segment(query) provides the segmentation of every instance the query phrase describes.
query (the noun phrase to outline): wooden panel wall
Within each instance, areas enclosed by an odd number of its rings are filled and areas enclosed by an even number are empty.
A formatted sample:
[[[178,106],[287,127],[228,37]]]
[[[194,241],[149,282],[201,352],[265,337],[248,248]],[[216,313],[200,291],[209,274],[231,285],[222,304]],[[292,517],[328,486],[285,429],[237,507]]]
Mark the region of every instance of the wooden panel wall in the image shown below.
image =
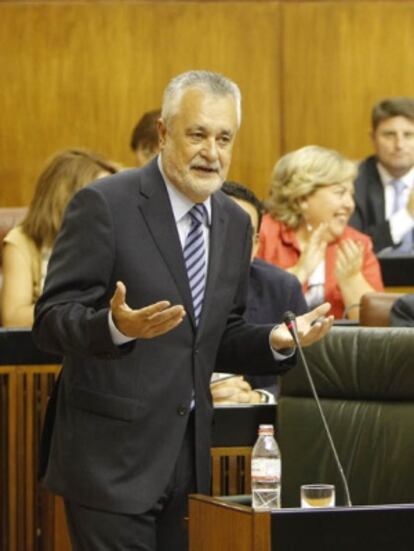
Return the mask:
[[[142,112],[159,106],[163,87],[174,74],[193,68],[205,68],[220,71],[235,79],[240,84],[244,97],[244,120],[236,146],[231,176],[248,184],[261,196],[265,196],[272,166],[281,153],[312,142],[336,148],[353,158],[360,158],[369,153],[369,112],[373,102],[387,95],[402,94],[414,95],[411,58],[414,44],[414,1],[263,1],[187,2],[156,0],[149,2],[86,1],[82,2],[44,0],[39,2],[0,2],[0,64],[2,79],[0,90],[0,206],[23,206],[29,202],[37,175],[46,158],[57,150],[69,146],[81,145],[93,148],[127,165],[134,163],[128,146],[131,129]]]
[[[282,83],[283,87],[282,110],[283,123],[282,149],[286,151],[312,143],[339,149],[352,158],[362,158],[371,152],[369,135],[371,106],[386,96],[403,95],[414,96],[413,58],[414,44],[414,2],[339,2],[290,3],[283,4],[283,36]]]
[[[170,77],[195,67],[221,71],[238,82],[244,96],[244,122],[236,146],[231,176],[255,187],[266,187],[269,170],[279,149],[278,46],[278,3],[198,3],[158,2],[114,2],[79,2],[0,3],[0,62],[3,84],[0,88],[0,165],[1,205],[8,206],[27,204],[31,197],[36,176],[46,158],[58,149],[76,145],[91,147],[127,165],[134,161],[129,149],[130,132],[143,111],[159,107],[163,90]]]

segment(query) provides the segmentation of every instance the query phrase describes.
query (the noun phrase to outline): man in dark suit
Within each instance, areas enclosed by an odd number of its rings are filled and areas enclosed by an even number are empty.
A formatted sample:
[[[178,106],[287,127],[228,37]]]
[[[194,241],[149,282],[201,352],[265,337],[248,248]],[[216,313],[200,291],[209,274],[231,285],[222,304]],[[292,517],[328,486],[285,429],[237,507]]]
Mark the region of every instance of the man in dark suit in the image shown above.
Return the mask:
[[[73,547],[77,550],[106,550],[179,551],[186,549],[185,518],[189,491],[209,491],[211,404],[209,384],[213,369],[243,373],[251,371],[281,373],[291,367],[293,342],[286,326],[254,326],[243,320],[251,244],[249,218],[219,190],[230,166],[232,148],[240,120],[240,91],[235,84],[217,73],[193,71],[174,78],[165,90],[159,129],[161,155],[141,169],[133,169],[95,183],[75,195],[68,208],[51,257],[44,293],[36,306],[34,336],[39,347],[65,356],[57,398],[56,413],[44,483],[54,492],[63,495]],[[299,335],[305,346],[324,336],[332,324],[332,315],[316,321],[330,310],[328,303],[298,318]]]
[[[249,323],[264,324],[274,324],[283,322],[283,316],[286,311],[291,311],[297,315],[305,313],[308,309],[299,280],[293,274],[255,257],[259,242],[259,233],[263,211],[263,204],[250,189],[236,182],[226,181],[221,188],[223,192],[234,200],[250,217],[253,232],[252,261],[250,267],[245,318]],[[277,389],[275,375],[251,375],[220,379],[215,373],[211,387],[214,405],[245,403],[274,403]]]
[[[409,253],[413,251],[414,205],[414,98],[396,97],[383,100],[375,105],[372,111],[372,137],[375,153],[360,164],[359,171],[355,184],[355,210],[349,224],[372,237],[375,251],[393,254]]]

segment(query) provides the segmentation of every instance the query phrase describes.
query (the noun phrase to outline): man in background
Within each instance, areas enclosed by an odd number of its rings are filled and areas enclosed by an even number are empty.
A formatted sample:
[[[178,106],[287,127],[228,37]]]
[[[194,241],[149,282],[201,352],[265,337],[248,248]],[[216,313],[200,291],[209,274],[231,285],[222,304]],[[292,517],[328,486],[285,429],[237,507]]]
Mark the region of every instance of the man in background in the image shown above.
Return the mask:
[[[381,101],[374,106],[372,112],[372,131],[371,136],[375,154],[369,157],[361,163],[355,185],[355,210],[349,224],[372,237],[375,253],[392,254],[404,254],[413,252],[414,204],[414,99],[406,97],[392,97]]]
[[[131,137],[130,144],[131,149],[134,153],[136,158],[136,164],[138,167],[142,167],[152,159],[159,152],[158,121],[161,115],[161,109],[151,111],[147,112],[142,116],[133,130]]]
[[[226,181],[222,187],[222,191],[231,198],[249,215],[252,226],[252,260],[250,265],[247,304],[245,315],[246,320],[251,323],[270,323],[275,324],[283,322],[283,315],[288,310],[298,315],[305,313],[308,309],[299,280],[293,275],[284,270],[255,257],[259,243],[259,233],[263,210],[263,205],[251,190],[236,182]],[[219,378],[221,374],[214,374],[211,385],[211,391],[215,405],[245,403],[275,403],[277,386],[275,375],[253,375],[226,377]]]

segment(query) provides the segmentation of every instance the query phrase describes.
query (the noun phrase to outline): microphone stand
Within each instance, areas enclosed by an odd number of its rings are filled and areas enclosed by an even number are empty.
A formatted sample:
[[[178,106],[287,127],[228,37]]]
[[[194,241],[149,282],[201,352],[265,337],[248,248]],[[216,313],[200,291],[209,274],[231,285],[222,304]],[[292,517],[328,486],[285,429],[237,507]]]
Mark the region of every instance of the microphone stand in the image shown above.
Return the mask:
[[[352,507],[352,505],[348,483],[340,460],[326,419],[309,369],[297,332],[296,323],[296,317],[291,312],[287,312],[285,316],[285,323],[294,340],[297,347],[304,366],[305,370],[311,389],[315,401],[327,435],[331,450],[334,456],[335,462],[342,480],[345,493],[346,506]]]

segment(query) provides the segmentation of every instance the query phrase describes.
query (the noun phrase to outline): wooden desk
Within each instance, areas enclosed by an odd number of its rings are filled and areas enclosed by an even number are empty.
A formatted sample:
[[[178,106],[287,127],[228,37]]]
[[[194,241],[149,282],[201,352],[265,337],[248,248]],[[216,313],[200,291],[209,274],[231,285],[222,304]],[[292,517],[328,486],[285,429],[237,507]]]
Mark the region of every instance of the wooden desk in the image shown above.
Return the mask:
[[[414,518],[414,505],[399,505],[356,507],[337,507],[330,509],[282,509],[269,513],[257,513],[249,506],[230,502],[223,499],[199,495],[192,495],[189,502],[189,551],[292,551],[307,550],[330,551],[408,551],[414,548],[414,535],[412,529]]]

